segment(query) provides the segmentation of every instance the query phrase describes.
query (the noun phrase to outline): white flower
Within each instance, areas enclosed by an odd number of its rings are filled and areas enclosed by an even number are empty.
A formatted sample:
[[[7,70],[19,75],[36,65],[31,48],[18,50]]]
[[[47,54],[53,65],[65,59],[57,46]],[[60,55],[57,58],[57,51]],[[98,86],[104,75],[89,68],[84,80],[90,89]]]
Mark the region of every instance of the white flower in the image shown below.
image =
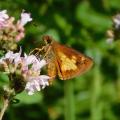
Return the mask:
[[[37,70],[41,69],[42,67],[46,65],[46,62],[43,58],[41,61],[37,59],[33,62],[35,63],[33,64],[31,69],[36,71]]]
[[[25,57],[24,56],[26,65],[28,65],[32,64],[32,65],[31,69],[35,71],[39,70],[40,69],[47,64],[45,60],[43,58],[42,60],[38,59],[35,55],[31,55],[27,56],[26,54],[24,55]]]
[[[10,51],[5,55],[5,59],[9,59],[12,63],[13,59],[15,63],[19,60],[21,55],[21,51],[17,52],[19,53],[14,53],[11,51]]]
[[[14,63],[15,62],[19,59],[20,59],[21,54],[21,50],[17,53],[13,53],[13,51],[9,51],[4,55],[6,56],[4,56],[0,59],[0,63],[4,62],[5,60],[9,60],[10,63],[12,63],[14,59]]]
[[[46,65],[46,62],[43,58],[42,60],[38,59],[37,58],[36,56],[32,55],[27,56],[25,53],[24,57],[25,55],[25,59],[24,61],[27,66],[31,64],[31,68],[29,68],[25,66],[23,67],[26,75],[25,78],[27,82],[25,88],[25,89],[28,93],[28,95],[30,95],[34,94],[35,91],[40,91],[40,90],[45,88],[45,87],[49,85],[48,79],[49,81],[50,77],[46,75],[40,75],[41,68]]]
[[[42,60],[38,59],[37,58],[35,55],[28,55],[28,57],[25,53],[24,55],[23,62],[23,68],[22,66],[23,73],[25,76],[26,84],[25,89],[28,93],[28,95],[33,95],[36,91],[40,91],[40,90],[45,88],[45,87],[49,85],[49,81],[50,77],[46,75],[40,75],[41,68],[46,65],[46,62],[43,58]],[[27,67],[30,65],[31,65],[31,67]]]
[[[9,16],[7,14],[7,10],[2,10],[4,11],[0,11],[0,21],[2,21],[2,22],[9,18]]]
[[[29,13],[21,13],[21,20],[19,21],[22,26],[23,26],[28,22],[32,21],[32,18],[31,18]]]
[[[25,58],[24,56],[26,64],[28,65],[34,63],[35,61],[39,61],[38,60],[35,55],[31,55],[27,56],[28,55],[24,54]]]
[[[2,11],[0,11],[0,29],[4,29],[2,28],[7,27],[7,21],[6,20],[10,17],[5,13],[8,11],[4,10]]]
[[[37,77],[29,77],[29,80],[26,85],[25,89],[28,93],[28,95],[33,95],[35,91],[40,91],[40,90],[45,88],[45,87],[49,85],[49,84],[48,80],[51,78],[45,75],[41,75]]]
[[[114,16],[113,19],[114,24],[116,29],[119,29],[120,27],[120,14],[118,14]]]
[[[31,68],[29,69],[25,66],[24,65],[24,70],[26,75],[25,78],[27,82],[26,85],[25,89],[28,93],[28,95],[30,95],[34,94],[35,91],[40,91],[40,90],[45,88],[45,87],[49,85],[48,79],[49,81],[50,77],[46,75],[40,75],[41,68],[46,65],[46,61],[43,59],[41,60],[36,58],[36,56],[32,55],[29,56],[25,55],[25,61],[27,65],[30,65],[31,63]]]

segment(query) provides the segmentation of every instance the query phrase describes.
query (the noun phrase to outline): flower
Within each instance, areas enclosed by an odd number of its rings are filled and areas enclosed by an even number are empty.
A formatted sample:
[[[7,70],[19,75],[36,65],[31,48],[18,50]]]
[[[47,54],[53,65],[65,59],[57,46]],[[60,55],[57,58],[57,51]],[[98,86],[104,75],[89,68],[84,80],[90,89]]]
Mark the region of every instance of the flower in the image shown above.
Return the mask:
[[[21,83],[22,81],[26,82],[25,89],[28,93],[28,95],[30,95],[34,94],[35,91],[39,91],[49,85],[49,81],[50,77],[46,75],[41,75],[40,72],[42,67],[46,65],[46,62],[43,58],[42,60],[38,59],[37,58],[35,55],[30,55],[24,54],[23,58],[21,55],[22,51],[20,48],[20,51],[18,53],[14,53],[11,51],[9,51],[9,52],[5,54],[5,56],[0,59],[0,64],[8,66],[7,67],[7,68],[5,72],[8,72],[8,70],[10,74],[13,74],[13,77],[18,69],[19,70],[21,74],[22,78],[21,76]]]
[[[19,58],[20,60],[21,52],[22,52],[20,48],[20,51],[17,53],[13,53],[13,51],[7,51],[9,52],[4,55],[6,56],[2,58],[5,59],[10,59],[8,60],[12,62],[14,60],[15,63]]]
[[[34,77],[29,77],[29,82],[27,82],[25,89],[28,93],[28,95],[33,95],[35,91],[40,91],[40,90],[45,88],[45,87],[49,85],[48,79],[49,81],[50,78],[49,77],[45,75],[40,75],[42,76]]]
[[[49,85],[49,81],[47,81],[51,78],[49,76],[45,75],[40,75],[41,68],[46,65],[46,61],[43,59],[41,60],[36,58],[36,56],[32,55],[27,56],[25,53],[24,57],[25,55],[24,59],[25,65],[28,65],[23,67],[24,71],[24,76],[27,81],[25,88],[25,89],[28,93],[28,95],[33,95],[35,91],[40,91],[40,90],[45,88],[45,87]],[[30,65],[32,65],[30,69],[28,66]]]
[[[113,17],[113,21],[115,28],[116,29],[120,29],[120,13],[118,14]]]
[[[2,11],[0,11],[0,29],[1,29],[7,26],[7,25],[6,21],[9,17],[6,12],[8,11],[4,10]]]
[[[32,21],[32,18],[31,18],[29,13],[21,13],[21,20],[18,22],[23,26],[28,22]]]
[[[20,47],[20,51],[17,53],[13,53],[13,51],[9,51],[4,55],[6,56],[3,56],[0,60],[1,62],[0,63],[1,63],[7,60],[10,62],[8,63],[12,63],[16,64],[16,61],[20,60],[22,58],[20,58],[22,51]]]
[[[6,14],[7,10],[2,10],[4,11],[0,11],[0,21],[4,21],[10,17]]]
[[[109,29],[109,31],[108,29],[106,33],[108,34],[106,34],[107,36],[106,42],[109,44],[112,44],[114,40],[115,36],[114,35],[114,31],[111,29]]]
[[[24,39],[25,34],[25,30],[24,25],[33,20],[32,19],[30,16],[30,13],[28,13],[22,12],[21,15],[20,21],[19,19],[16,23],[15,21],[15,18],[11,16],[10,17],[7,15],[7,11],[6,10],[0,11],[0,29],[1,33],[0,36],[0,40],[2,40],[6,42],[2,42],[2,43],[6,44],[2,46],[4,46],[7,47],[3,49],[11,50],[16,49],[16,47],[12,48],[14,47],[10,47],[13,45],[9,46],[8,47],[8,43],[5,41],[12,42],[10,43],[16,44],[16,42],[19,42],[23,37]]]
[[[16,40],[17,42],[21,40],[25,35],[24,31],[24,27],[23,26],[29,22],[32,21],[32,18],[31,18],[29,13],[21,13],[21,18],[22,19],[18,20],[16,27],[17,27],[18,34],[16,36]]]

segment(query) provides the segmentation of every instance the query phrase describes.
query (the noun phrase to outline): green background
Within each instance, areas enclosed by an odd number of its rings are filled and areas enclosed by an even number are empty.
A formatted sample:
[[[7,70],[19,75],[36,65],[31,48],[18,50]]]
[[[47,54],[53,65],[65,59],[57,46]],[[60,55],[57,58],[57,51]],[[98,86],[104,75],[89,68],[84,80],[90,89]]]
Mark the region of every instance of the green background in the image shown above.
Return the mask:
[[[20,14],[23,9],[31,13],[33,20],[32,22],[26,25],[26,37],[20,43],[23,49],[29,54],[30,50],[36,47],[40,44],[42,36],[46,34],[50,35],[57,41],[63,44],[71,47],[93,58],[94,62],[93,68],[85,74],[72,80],[66,81],[62,81],[56,78],[52,86],[46,88],[40,92],[33,95],[34,96],[29,96],[24,92],[15,97],[21,101],[17,104],[11,104],[8,109],[4,117],[4,120],[120,120],[120,40],[115,41],[111,44],[107,44],[106,39],[107,41],[106,32],[107,30],[112,27],[111,17],[120,11],[120,0],[4,0],[0,0],[0,9],[6,9],[11,16],[15,16],[19,20]],[[5,78],[1,76],[1,81]]]

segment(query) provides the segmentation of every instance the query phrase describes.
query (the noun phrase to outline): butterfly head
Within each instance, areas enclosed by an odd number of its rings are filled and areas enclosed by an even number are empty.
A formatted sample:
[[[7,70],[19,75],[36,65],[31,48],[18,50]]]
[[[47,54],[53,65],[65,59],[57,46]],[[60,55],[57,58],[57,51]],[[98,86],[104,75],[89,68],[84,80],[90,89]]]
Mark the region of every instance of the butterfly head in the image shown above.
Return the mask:
[[[51,36],[47,35],[46,35],[44,36],[43,37],[43,41],[44,41],[46,45],[50,45],[51,44],[53,40],[52,40]]]

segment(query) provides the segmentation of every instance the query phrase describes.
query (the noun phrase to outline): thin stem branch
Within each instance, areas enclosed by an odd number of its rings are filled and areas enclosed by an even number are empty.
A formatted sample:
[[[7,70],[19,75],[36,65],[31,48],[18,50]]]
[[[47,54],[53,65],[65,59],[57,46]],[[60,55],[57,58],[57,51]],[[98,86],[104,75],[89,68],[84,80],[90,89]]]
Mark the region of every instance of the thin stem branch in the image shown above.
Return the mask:
[[[4,98],[3,99],[3,107],[0,113],[0,120],[2,120],[3,117],[5,112],[6,111],[9,104],[9,100]]]

